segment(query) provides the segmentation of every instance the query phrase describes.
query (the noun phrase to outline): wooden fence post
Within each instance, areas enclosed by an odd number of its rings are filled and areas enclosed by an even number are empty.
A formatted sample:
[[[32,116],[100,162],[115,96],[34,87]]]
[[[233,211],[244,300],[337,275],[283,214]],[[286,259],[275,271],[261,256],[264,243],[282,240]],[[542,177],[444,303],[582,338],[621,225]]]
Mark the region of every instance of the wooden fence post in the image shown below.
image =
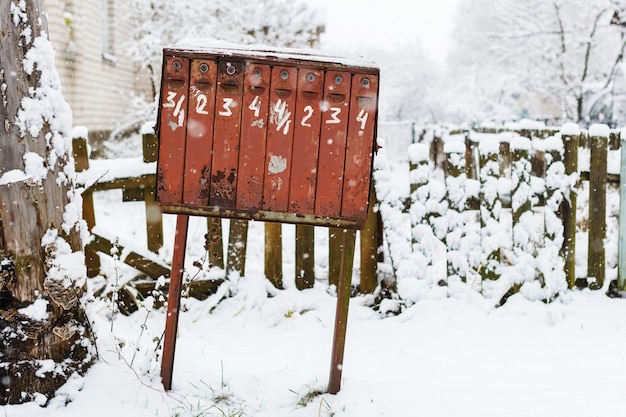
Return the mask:
[[[589,216],[588,249],[588,271],[587,275],[590,280],[589,289],[599,289],[603,286],[605,274],[605,255],[604,240],[606,236],[606,199],[608,138],[610,133],[608,126],[604,125],[592,125],[589,130],[591,154],[590,158],[589,187]]]
[[[498,185],[500,168],[500,164],[498,160],[499,152],[499,142],[495,139],[488,140],[484,139],[480,141],[479,148],[480,157],[479,158],[479,178],[481,187],[480,196],[481,247],[482,253],[486,255],[481,264],[480,270],[481,280],[495,280],[499,278],[499,272],[501,257],[500,250],[502,242],[501,239],[502,234],[501,229],[500,220],[502,204],[498,196]]]
[[[619,225],[618,252],[618,268],[617,291],[626,291],[626,128],[620,132],[621,155],[620,174],[620,202]]]
[[[86,128],[84,132],[79,129],[75,129],[76,134],[72,141],[73,153],[75,168],[76,172],[81,172],[89,168],[89,160]],[[83,218],[87,225],[89,231],[91,231],[95,225],[95,213],[93,195],[92,191],[84,191],[82,194],[82,204]],[[99,274],[100,270],[100,258],[96,251],[90,246],[85,246],[85,261],[88,277],[93,277]]]
[[[211,266],[224,270],[224,255],[223,248],[222,225],[222,218],[217,218],[207,217],[207,235],[205,236],[206,244],[205,248],[209,254],[209,262]],[[247,221],[245,225],[237,223],[231,225],[231,230],[233,234],[234,242],[245,242],[247,235]],[[239,261],[236,248],[233,248],[233,262],[230,266],[235,270],[239,271],[243,276],[244,264],[240,263],[246,260]],[[236,220],[231,220],[231,222],[239,222]],[[246,227],[245,231],[241,228]],[[229,233],[229,241],[230,239],[230,231]]]
[[[300,290],[308,288],[313,288],[315,280],[314,234],[314,227],[307,225],[296,225],[296,237],[295,278],[296,287]]]
[[[354,253],[356,237],[356,233],[352,233],[341,228],[332,228],[329,229],[329,276],[328,281],[329,285],[339,285],[339,280],[341,264],[341,253],[345,250],[347,255],[346,260],[347,266],[346,273],[349,273],[348,277],[352,276],[354,257]],[[348,232],[347,239],[347,244],[345,249],[343,245],[343,234]]]
[[[160,206],[155,200],[155,185],[144,188],[143,192],[145,205],[146,217],[147,246],[150,251],[157,252],[163,245],[163,234],[162,215],[160,210]],[[158,142],[156,136],[153,131],[144,130],[142,133],[142,139],[143,159],[144,163],[157,162],[157,148]]]
[[[576,184],[579,180],[576,177],[576,183],[570,185],[569,192],[560,204],[560,212],[564,227],[564,239],[560,254],[564,260],[564,267],[568,288],[573,288],[576,283],[575,269],[576,233],[576,220],[577,190]],[[573,124],[565,124],[561,131],[564,147],[564,155],[565,175],[571,177],[578,174],[578,156],[580,131],[577,125]]]
[[[232,271],[238,272],[239,276],[243,276],[245,271],[245,260],[247,249],[248,221],[246,220],[237,220],[231,219],[230,222],[226,274],[226,279],[228,279]],[[219,223],[219,229],[221,232],[221,219],[213,219]],[[217,248],[213,253],[216,253],[221,249]]]
[[[377,267],[378,263],[378,254],[380,249],[378,239],[378,223],[377,214],[374,210],[376,203],[376,199],[374,185],[372,180],[370,192],[368,212],[364,229],[360,231],[360,247],[361,251],[360,262],[360,292],[363,294],[370,294],[374,292],[378,285]]]
[[[512,246],[514,262],[521,274],[500,300],[500,304],[504,303],[508,297],[519,291],[523,283],[535,279],[536,274],[535,261],[536,251],[532,227],[535,222],[527,218],[533,216],[532,208],[531,171],[530,151],[531,147],[531,140],[522,136],[513,139],[511,146],[512,161],[511,168],[512,187],[511,198],[512,220]]]
[[[267,279],[277,288],[283,288],[282,253],[282,225],[279,223],[269,223],[265,223],[265,274]]]
[[[447,269],[448,281],[452,278],[457,278],[464,282],[467,280],[467,261],[464,257],[460,255],[461,244],[461,240],[464,233],[464,218],[463,214],[465,207],[466,200],[465,187],[465,172],[466,168],[465,153],[465,142],[447,142],[444,147],[444,151],[446,156],[445,173],[445,180],[447,192],[446,196],[448,203],[447,220],[448,218],[448,229],[446,238],[447,256]]]

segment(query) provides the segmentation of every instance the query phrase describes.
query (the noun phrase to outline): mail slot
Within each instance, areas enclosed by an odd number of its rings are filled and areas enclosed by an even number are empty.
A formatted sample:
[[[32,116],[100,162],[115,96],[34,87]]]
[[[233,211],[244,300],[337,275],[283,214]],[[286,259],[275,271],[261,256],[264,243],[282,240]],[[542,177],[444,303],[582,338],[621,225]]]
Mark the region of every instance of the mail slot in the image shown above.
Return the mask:
[[[165,49],[164,54],[159,111],[157,126],[159,138],[156,197],[165,213],[173,213],[354,228],[363,228],[367,212],[376,132],[379,70],[369,62],[314,54],[310,51],[195,45],[191,47]]]

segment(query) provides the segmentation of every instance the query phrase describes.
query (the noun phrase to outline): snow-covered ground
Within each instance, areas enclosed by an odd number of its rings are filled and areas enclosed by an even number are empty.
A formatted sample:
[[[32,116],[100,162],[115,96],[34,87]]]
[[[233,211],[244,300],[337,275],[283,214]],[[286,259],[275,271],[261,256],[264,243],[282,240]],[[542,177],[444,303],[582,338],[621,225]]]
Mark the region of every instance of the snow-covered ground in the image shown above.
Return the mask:
[[[336,395],[325,394],[328,382],[336,298],[325,282],[327,259],[324,229],[317,229],[316,273],[319,277],[314,289],[297,291],[294,284],[293,226],[284,226],[284,269],[286,290],[276,291],[263,277],[263,223],[250,223],[249,250],[245,276],[231,283],[232,296],[218,303],[216,296],[204,301],[184,298],[180,320],[172,390],[165,393],[160,381],[160,358],[157,343],[165,327],[165,310],[142,309],[130,316],[112,315],[110,303],[97,298],[86,305],[95,330],[100,358],[83,378],[74,378],[45,409],[33,404],[4,407],[0,414],[9,417],[64,416],[330,416],[361,417],[372,416],[537,416],[600,417],[623,416],[626,410],[622,396],[626,389],[626,300],[608,298],[602,292],[572,291],[550,304],[529,301],[517,294],[499,308],[473,290],[449,292],[436,285],[428,294],[398,316],[383,317],[371,307],[372,297],[362,295],[351,300],[341,392]],[[97,226],[141,245],[145,240],[143,203],[121,203],[121,193],[111,191],[96,194]],[[203,255],[205,219],[192,218],[187,257],[188,267]],[[123,265],[115,265],[110,258],[103,258],[103,269],[111,280],[128,280],[136,272]],[[170,259],[175,216],[165,216],[165,245],[160,256]]]

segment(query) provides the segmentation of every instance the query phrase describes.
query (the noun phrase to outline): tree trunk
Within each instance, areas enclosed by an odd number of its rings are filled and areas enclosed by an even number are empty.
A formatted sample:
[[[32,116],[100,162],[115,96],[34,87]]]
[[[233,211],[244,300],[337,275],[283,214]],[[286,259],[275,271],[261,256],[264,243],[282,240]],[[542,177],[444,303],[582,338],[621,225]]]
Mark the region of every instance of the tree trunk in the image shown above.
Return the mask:
[[[19,403],[33,400],[38,392],[49,398],[75,372],[83,373],[92,361],[94,353],[86,318],[79,301],[85,281],[85,271],[76,276],[75,262],[84,265],[81,247],[78,212],[72,197],[71,130],[71,113],[60,92],[60,83],[54,65],[54,53],[46,37],[47,23],[42,0],[11,1],[0,0],[0,9],[5,11],[0,17],[0,138],[0,216],[1,222],[0,329],[4,329],[0,341],[0,404]]]

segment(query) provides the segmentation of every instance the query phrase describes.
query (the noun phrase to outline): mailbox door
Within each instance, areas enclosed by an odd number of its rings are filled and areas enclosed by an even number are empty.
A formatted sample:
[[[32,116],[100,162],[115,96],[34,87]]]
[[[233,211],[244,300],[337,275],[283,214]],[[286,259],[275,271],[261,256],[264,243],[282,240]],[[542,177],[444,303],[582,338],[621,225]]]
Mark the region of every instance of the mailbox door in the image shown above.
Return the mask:
[[[283,212],[287,211],[288,206],[293,138],[293,124],[296,99],[297,78],[298,70],[294,68],[277,66],[272,68],[270,95],[270,103],[267,138],[266,157],[266,167],[264,185],[263,210]]]
[[[317,178],[317,168],[321,114],[320,103],[322,102],[324,82],[324,74],[322,70],[303,68],[299,70],[295,118],[293,151],[289,203],[289,212],[314,215],[315,207],[315,194]]]
[[[217,80],[218,79],[216,95],[214,130],[214,140],[211,173],[210,205],[230,209],[234,209],[236,205],[236,194],[238,157],[244,73],[244,64],[241,60],[218,60]]]
[[[318,170],[316,189],[315,214],[322,216],[339,217],[341,213],[341,206],[343,186],[343,177],[346,143],[346,137],[349,114],[349,102],[351,79],[351,73],[340,71],[328,71],[325,76],[324,91],[324,101],[322,107],[322,113]]]
[[[160,144],[159,148],[156,197],[161,203],[182,203],[183,185],[184,162],[187,121],[187,113],[189,74],[189,60],[177,57],[165,56],[163,66],[163,77],[160,108],[159,138]]]
[[[348,129],[343,189],[342,209],[341,213],[342,217],[353,219],[360,219],[364,222],[367,215],[367,208],[371,175],[372,155],[374,148],[374,128],[376,120],[378,77],[364,74],[355,74],[353,78],[351,95],[350,114]]]
[[[237,209],[259,209],[262,204],[267,126],[269,110],[269,95],[271,75],[271,68],[267,65],[250,63],[246,65],[245,73],[242,114],[242,123],[240,144],[239,167],[237,189]]]
[[[189,96],[189,105],[185,159],[185,168],[183,204],[208,206],[213,142],[213,123],[215,103],[216,75],[216,61],[195,59],[191,61]]]

